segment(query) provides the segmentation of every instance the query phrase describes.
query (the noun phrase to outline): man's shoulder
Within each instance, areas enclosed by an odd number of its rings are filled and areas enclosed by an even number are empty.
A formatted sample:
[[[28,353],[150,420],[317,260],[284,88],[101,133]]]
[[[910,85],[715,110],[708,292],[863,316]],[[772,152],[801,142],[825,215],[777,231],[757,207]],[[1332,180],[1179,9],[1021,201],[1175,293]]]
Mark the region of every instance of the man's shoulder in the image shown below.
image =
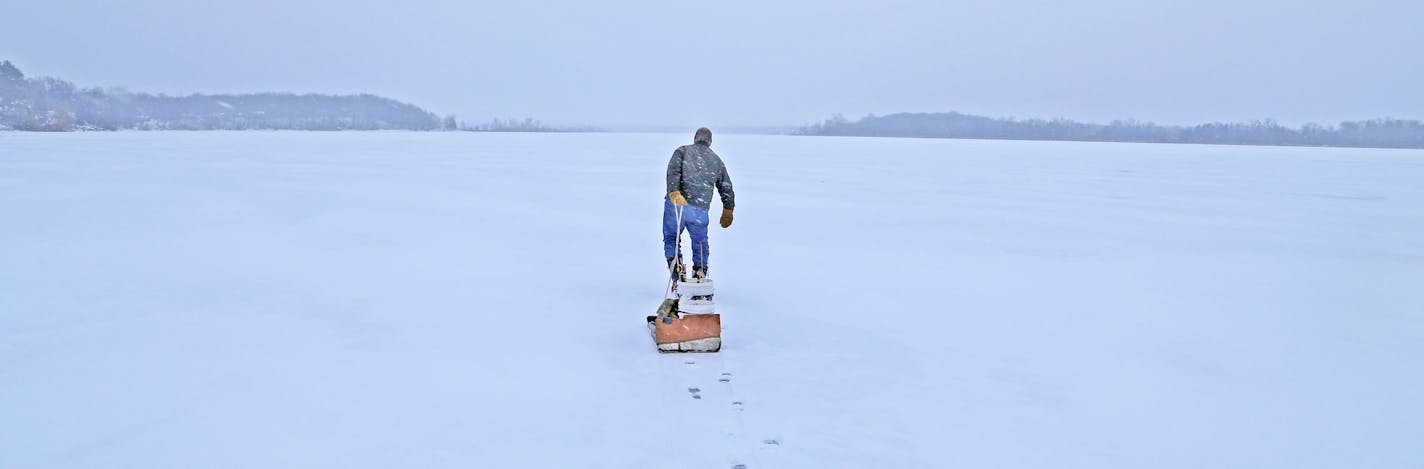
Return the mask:
[[[689,153],[694,153],[716,157],[717,155],[715,151],[708,145],[699,144],[693,143],[695,144],[690,144],[679,147],[679,150]]]
[[[680,154],[686,157],[690,157],[694,156],[703,159],[709,159],[721,162],[720,156],[708,146],[694,143],[678,147],[673,154],[676,155]]]

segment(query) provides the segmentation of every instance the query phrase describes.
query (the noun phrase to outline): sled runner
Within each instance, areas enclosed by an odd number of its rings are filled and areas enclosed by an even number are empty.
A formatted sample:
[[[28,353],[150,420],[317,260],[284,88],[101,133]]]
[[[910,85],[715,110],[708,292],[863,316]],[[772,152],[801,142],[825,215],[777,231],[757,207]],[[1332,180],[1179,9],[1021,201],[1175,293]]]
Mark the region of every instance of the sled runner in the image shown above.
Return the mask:
[[[713,285],[711,279],[692,279],[692,281],[677,281],[673,289],[676,297],[663,300],[655,315],[646,317],[656,345],[660,352],[717,352],[721,349],[720,324],[720,315],[716,313],[713,301]]]
[[[722,314],[687,314],[678,310],[678,299],[664,299],[658,309],[658,315],[648,316],[648,326],[659,352],[715,352],[722,350]]]

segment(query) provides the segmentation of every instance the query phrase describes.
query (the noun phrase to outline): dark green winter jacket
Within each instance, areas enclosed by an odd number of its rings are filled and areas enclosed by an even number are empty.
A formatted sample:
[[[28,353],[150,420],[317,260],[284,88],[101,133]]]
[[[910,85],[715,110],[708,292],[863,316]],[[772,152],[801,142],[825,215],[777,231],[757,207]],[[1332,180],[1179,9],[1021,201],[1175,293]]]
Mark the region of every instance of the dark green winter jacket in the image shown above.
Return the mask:
[[[734,195],[732,183],[722,160],[707,144],[699,142],[694,144],[682,146],[675,150],[668,165],[666,183],[667,188],[666,193],[680,191],[689,204],[709,211],[714,189],[720,192],[723,209],[731,211],[734,207]]]

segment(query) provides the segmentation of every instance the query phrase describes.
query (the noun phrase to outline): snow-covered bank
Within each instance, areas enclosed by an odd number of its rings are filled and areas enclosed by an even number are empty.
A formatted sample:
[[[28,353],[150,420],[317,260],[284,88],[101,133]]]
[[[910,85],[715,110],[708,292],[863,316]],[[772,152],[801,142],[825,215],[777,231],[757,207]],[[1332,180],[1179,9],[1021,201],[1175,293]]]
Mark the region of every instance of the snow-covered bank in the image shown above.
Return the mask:
[[[726,352],[709,356],[658,356],[641,322],[661,298],[660,195],[667,156],[691,134],[294,133],[121,133],[0,135],[0,467],[383,466],[524,467],[1301,467],[1406,467],[1424,464],[1424,261],[1424,152],[1378,150],[725,135],[715,141],[739,190],[736,223],[712,234],[712,266],[725,323]]]

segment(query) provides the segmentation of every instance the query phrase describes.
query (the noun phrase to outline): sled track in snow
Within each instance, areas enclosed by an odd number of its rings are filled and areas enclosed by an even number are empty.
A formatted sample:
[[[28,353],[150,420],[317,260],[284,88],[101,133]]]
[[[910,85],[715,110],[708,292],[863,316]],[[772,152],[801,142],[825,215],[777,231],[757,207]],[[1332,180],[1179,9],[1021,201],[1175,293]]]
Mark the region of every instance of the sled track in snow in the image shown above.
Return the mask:
[[[718,463],[734,469],[765,468],[760,453],[780,447],[780,437],[758,437],[749,430],[743,415],[750,407],[745,396],[738,393],[734,383],[736,379],[735,366],[727,356],[728,350],[719,353],[691,355],[661,355],[657,357],[664,376],[663,384],[666,388],[661,394],[665,413],[679,420],[673,424],[676,434],[683,436],[693,452],[697,462],[722,460]]]

